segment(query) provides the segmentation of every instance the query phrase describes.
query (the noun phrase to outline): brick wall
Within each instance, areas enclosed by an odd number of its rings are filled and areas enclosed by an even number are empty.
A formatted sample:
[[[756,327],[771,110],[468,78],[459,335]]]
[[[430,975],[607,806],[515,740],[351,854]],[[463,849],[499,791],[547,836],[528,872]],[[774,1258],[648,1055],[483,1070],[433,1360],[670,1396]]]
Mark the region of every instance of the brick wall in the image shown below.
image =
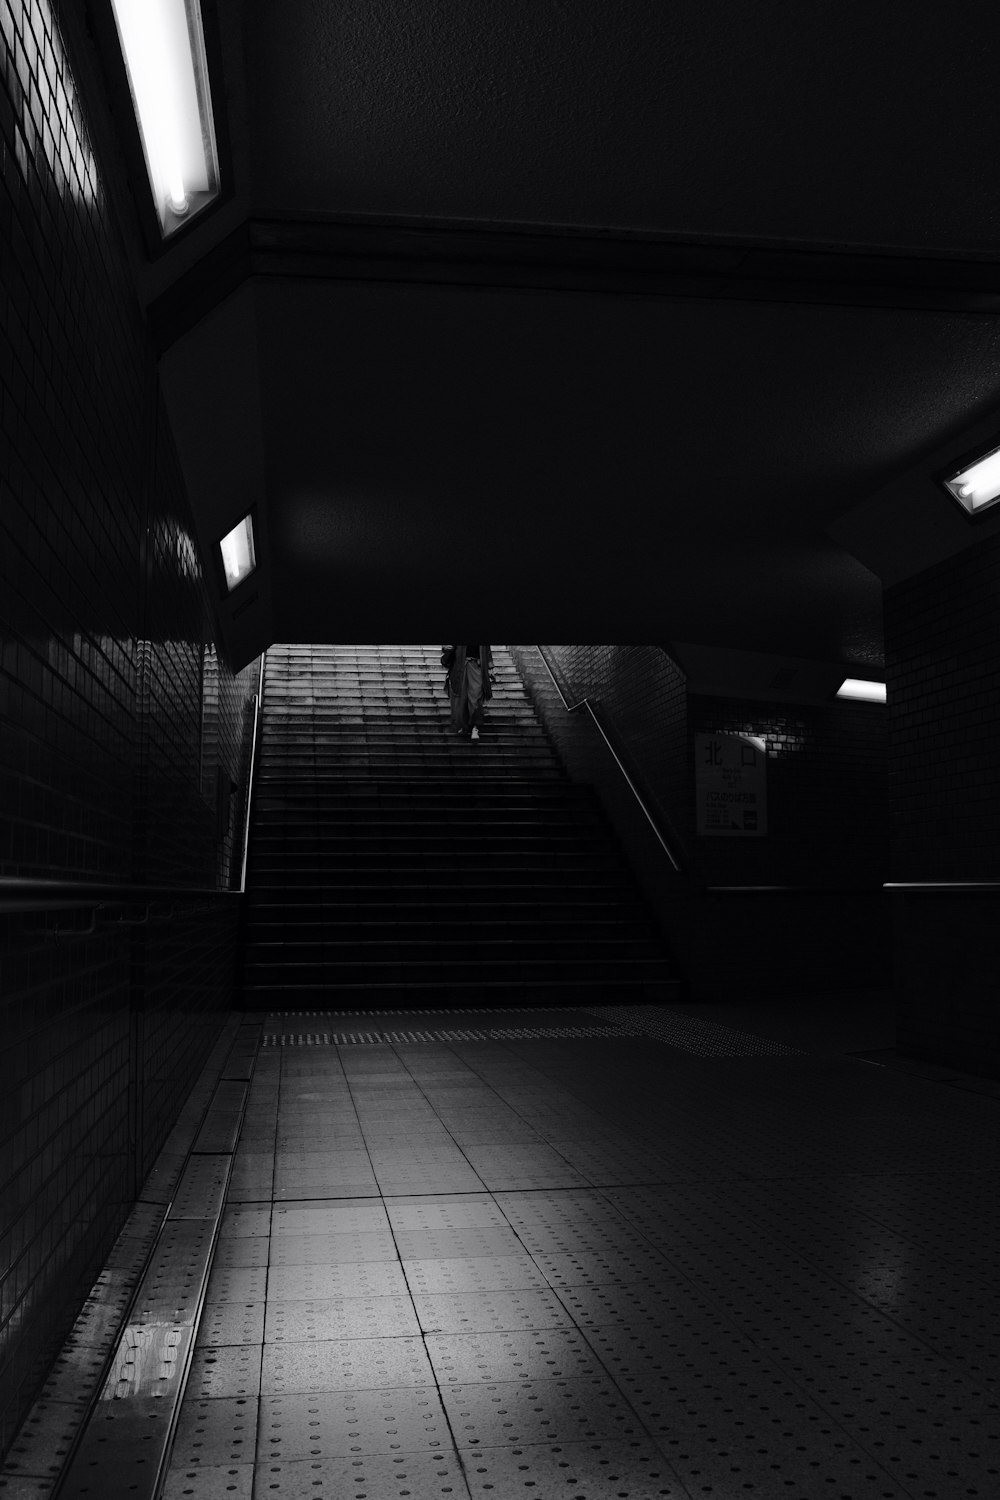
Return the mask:
[[[171,438],[161,418],[155,366],[135,297],[114,151],[98,167],[92,125],[106,142],[111,134],[99,94],[89,85],[86,113],[65,36],[47,0],[0,1],[0,241],[3,245],[0,340],[0,875],[227,887],[239,836],[232,826],[218,839],[214,792],[206,799],[202,782],[202,673],[208,626],[207,598]],[[89,934],[90,912],[9,912],[0,922],[0,1452],[89,1288],[129,1206],[220,1026],[230,993],[236,915],[224,897],[204,908],[154,909],[148,926],[120,927],[109,910]],[[212,756],[236,782],[245,776],[247,699],[257,683],[254,668],[237,677],[219,668]]]
[[[890,732],[891,879],[901,881],[1000,880],[1000,538],[991,538],[886,591],[884,607]],[[1000,1024],[995,932],[1000,909],[997,896],[919,896],[897,900],[897,1029],[901,1046],[911,1053],[1000,1077]]]
[[[571,774],[596,785],[696,999],[792,995],[823,990],[882,988],[890,982],[889,909],[878,888],[887,876],[888,846],[886,723],[884,709],[866,704],[793,705],[690,694],[682,672],[661,647],[553,646],[546,649],[570,698],[596,697],[602,717],[623,746],[653,809],[666,813],[668,838],[684,863],[684,880],[675,879],[597,734],[578,715],[566,715],[530,648],[516,647],[517,658]],[[699,836],[696,832],[694,734],[713,731],[763,736],[768,748],[769,833],[761,838]],[[838,891],[784,896],[711,896],[707,886],[783,885],[844,888]]]

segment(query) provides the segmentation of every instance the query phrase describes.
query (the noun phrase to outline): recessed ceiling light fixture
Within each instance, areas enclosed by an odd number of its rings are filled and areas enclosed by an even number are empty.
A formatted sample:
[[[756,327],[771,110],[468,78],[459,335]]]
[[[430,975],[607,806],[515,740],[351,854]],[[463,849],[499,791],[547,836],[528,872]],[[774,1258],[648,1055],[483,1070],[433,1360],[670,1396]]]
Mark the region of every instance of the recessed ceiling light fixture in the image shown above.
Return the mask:
[[[1000,448],[995,448],[943,480],[946,489],[969,514],[977,515],[1000,500]]]
[[[883,703],[887,702],[887,693],[886,684],[882,682],[846,678],[841,685],[835,696],[841,698]]]
[[[230,593],[255,571],[256,564],[252,518],[249,513],[218,543],[221,556],[227,588]]]
[[[218,157],[199,0],[111,0],[127,70],[152,193],[163,238],[168,237],[217,198],[219,191]]]

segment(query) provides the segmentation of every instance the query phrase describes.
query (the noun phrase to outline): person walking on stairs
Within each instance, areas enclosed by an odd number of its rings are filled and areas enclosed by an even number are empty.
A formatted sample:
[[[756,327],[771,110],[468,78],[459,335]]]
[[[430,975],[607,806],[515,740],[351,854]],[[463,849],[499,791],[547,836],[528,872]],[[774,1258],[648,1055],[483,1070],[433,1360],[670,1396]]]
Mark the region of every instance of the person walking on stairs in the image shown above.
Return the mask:
[[[478,741],[483,722],[484,704],[492,697],[493,663],[490,645],[449,645],[443,650],[442,663],[448,667],[447,687],[450,701],[452,725],[460,735],[468,735],[474,741]]]

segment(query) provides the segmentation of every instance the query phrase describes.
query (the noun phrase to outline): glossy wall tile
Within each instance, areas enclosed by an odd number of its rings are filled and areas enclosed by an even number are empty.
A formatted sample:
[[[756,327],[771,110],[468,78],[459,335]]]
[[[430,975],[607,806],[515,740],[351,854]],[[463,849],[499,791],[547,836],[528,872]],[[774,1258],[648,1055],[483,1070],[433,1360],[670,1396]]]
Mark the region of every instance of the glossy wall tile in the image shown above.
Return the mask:
[[[241,785],[249,752],[246,703],[257,684],[253,667],[237,677],[212,658],[208,601],[170,432],[160,410],[155,365],[136,297],[114,152],[99,164],[94,139],[109,137],[101,99],[85,90],[56,4],[0,0],[0,240],[4,244],[0,323],[0,876],[229,889],[239,834],[235,816],[220,828],[215,786]],[[99,917],[86,910],[18,912],[0,916],[0,1449],[75,1315],[230,1003],[236,917],[224,899],[198,907],[116,908]],[[206,736],[205,697],[211,700],[211,735]]]

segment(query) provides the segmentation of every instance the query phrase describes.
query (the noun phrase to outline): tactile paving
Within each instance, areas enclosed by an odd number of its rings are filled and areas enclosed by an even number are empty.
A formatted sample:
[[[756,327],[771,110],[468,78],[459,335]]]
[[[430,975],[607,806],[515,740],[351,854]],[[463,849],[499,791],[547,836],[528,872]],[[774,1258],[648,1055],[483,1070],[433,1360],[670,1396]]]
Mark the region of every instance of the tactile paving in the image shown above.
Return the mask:
[[[414,1295],[423,1293],[478,1292],[539,1288],[547,1287],[546,1279],[536,1264],[527,1255],[494,1257],[484,1256],[456,1259],[409,1260],[405,1265],[406,1278]]]
[[[252,1464],[217,1466],[170,1466],[161,1500],[251,1500],[254,1480],[254,1469]]]
[[[172,1446],[171,1465],[190,1467],[218,1466],[252,1463],[256,1447],[257,1419],[257,1401],[247,1397],[195,1399],[186,1402],[182,1408]]]
[[[187,1387],[188,1396],[196,1398],[245,1397],[259,1396],[262,1346],[258,1344],[239,1347],[211,1347],[194,1351]]]
[[[420,1329],[411,1299],[406,1296],[390,1297],[324,1299],[320,1300],[268,1301],[265,1337],[266,1343],[307,1342],[340,1339],[393,1337],[420,1334]]]
[[[271,1233],[275,1235],[291,1234],[342,1233],[355,1235],[389,1229],[389,1218],[385,1206],[377,1201],[356,1203],[346,1200],[336,1205],[303,1207],[283,1204],[275,1206],[271,1220]]]
[[[261,1382],[262,1393],[268,1395],[297,1392],[434,1385],[434,1377],[423,1341],[418,1337],[390,1337],[374,1339],[356,1339],[278,1344],[265,1346]]]
[[[198,1330],[196,1346],[259,1344],[264,1340],[264,1301],[247,1303],[219,1302],[204,1307]]]
[[[272,1267],[268,1280],[268,1299],[275,1301],[305,1300],[314,1301],[331,1298],[407,1296],[407,1283],[399,1261],[387,1262],[354,1262],[339,1264],[303,1264]]]
[[[377,1500],[439,1500],[468,1500],[469,1492],[458,1457],[453,1450],[446,1454],[416,1452],[399,1455],[378,1454],[352,1458],[273,1461],[260,1463],[257,1480],[262,1494],[277,1500]]]
[[[457,1229],[489,1227],[493,1226],[506,1227],[507,1219],[491,1195],[443,1195],[435,1199],[421,1197],[411,1200],[396,1198],[385,1206],[394,1231]]]
[[[395,1261],[397,1257],[392,1233],[387,1229],[383,1231],[360,1232],[304,1233],[285,1233],[272,1235],[270,1259],[271,1265],[277,1267],[292,1265],[334,1265],[346,1263],[359,1263]]]
[[[578,1330],[557,1329],[471,1333],[458,1335],[425,1335],[426,1347],[441,1386],[499,1380],[515,1381],[542,1378],[581,1378],[598,1374],[602,1367],[593,1350]]]
[[[511,1227],[491,1226],[466,1228],[415,1229],[409,1230],[396,1228],[394,1234],[399,1256],[405,1261],[411,1259],[456,1258],[523,1254],[524,1247]]]
[[[662,1454],[648,1443],[621,1444],[602,1439],[584,1443],[538,1444],[478,1450],[467,1462],[466,1473],[472,1500],[488,1497],[529,1497],[566,1496],[588,1500],[687,1500],[687,1494]]]
[[[452,1445],[448,1423],[437,1389],[412,1387],[375,1390],[287,1394],[262,1397],[259,1423],[258,1450],[261,1459],[327,1458],[358,1454],[450,1450]]]
[[[458,1448],[492,1447],[507,1444],[554,1442],[599,1437],[646,1441],[647,1435],[633,1409],[616,1387],[604,1369],[589,1378],[524,1380],[509,1382],[487,1382],[443,1387],[442,1396]]]
[[[482,1292],[462,1294],[417,1294],[414,1299],[421,1326],[425,1333],[451,1333],[512,1331],[530,1329],[567,1328],[573,1326],[573,1320],[554,1292],[539,1290],[519,1290],[504,1292]]]

